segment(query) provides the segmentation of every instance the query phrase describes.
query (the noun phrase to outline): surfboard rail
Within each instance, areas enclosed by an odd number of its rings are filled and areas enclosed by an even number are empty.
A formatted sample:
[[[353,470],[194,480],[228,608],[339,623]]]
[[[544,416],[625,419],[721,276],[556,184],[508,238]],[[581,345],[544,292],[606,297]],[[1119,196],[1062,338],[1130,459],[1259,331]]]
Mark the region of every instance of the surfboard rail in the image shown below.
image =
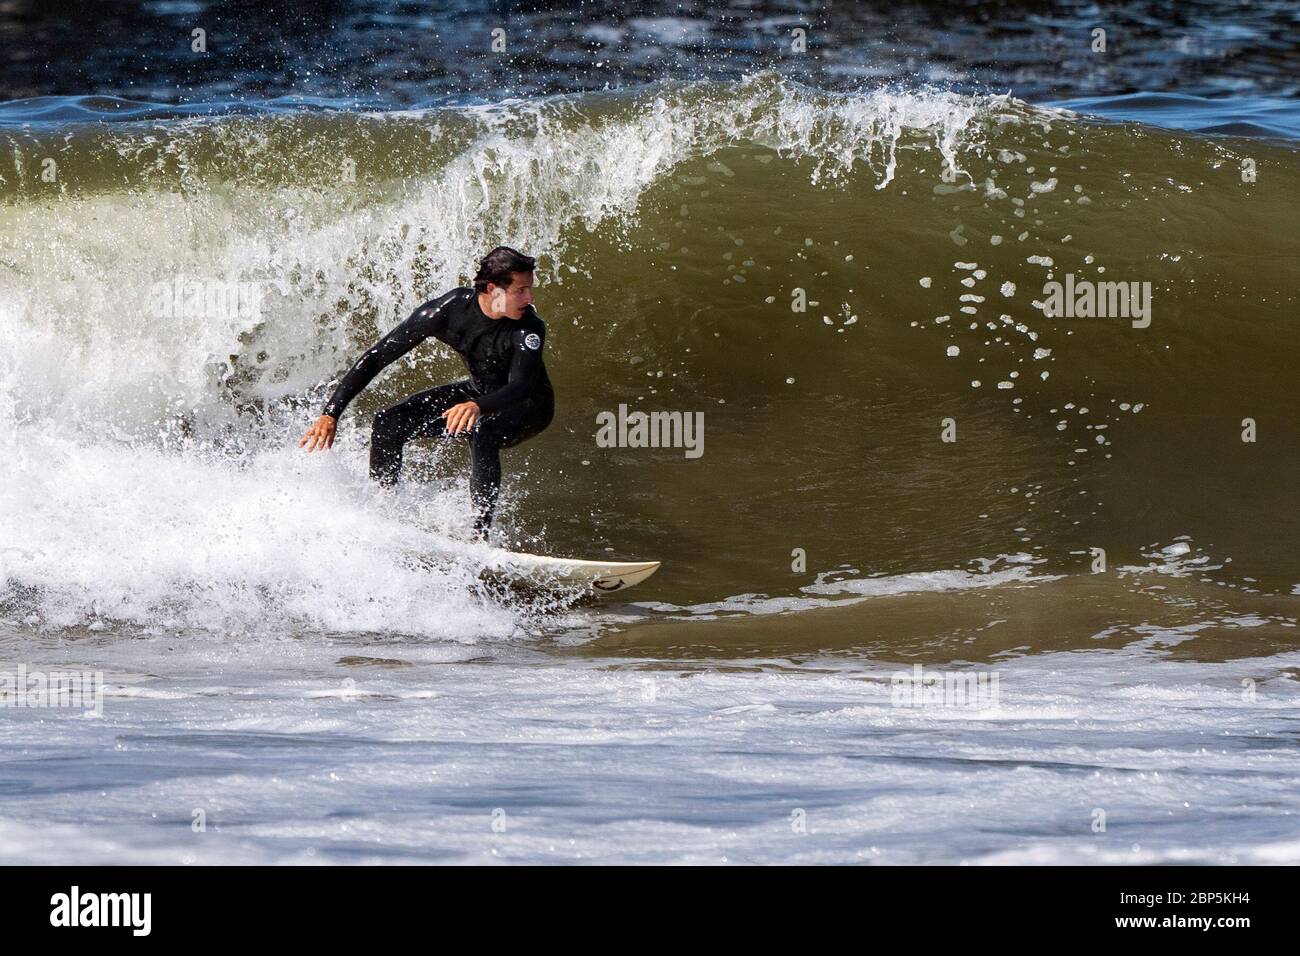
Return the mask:
[[[644,561],[622,562],[551,557],[495,549],[494,561],[502,570],[522,572],[521,576],[537,581],[547,581],[569,586],[588,586],[599,593],[610,593],[633,587],[651,577],[661,566],[660,561]]]

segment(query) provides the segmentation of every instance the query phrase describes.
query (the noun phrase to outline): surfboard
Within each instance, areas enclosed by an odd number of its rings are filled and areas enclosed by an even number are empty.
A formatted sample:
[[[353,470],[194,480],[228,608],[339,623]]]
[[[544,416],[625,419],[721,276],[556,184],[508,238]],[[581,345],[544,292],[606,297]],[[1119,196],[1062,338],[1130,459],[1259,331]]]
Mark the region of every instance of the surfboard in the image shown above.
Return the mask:
[[[491,548],[487,568],[505,573],[514,578],[523,578],[534,583],[567,586],[586,586],[599,593],[611,593],[632,587],[646,580],[659,569],[661,561],[619,562],[563,558],[537,555]]]

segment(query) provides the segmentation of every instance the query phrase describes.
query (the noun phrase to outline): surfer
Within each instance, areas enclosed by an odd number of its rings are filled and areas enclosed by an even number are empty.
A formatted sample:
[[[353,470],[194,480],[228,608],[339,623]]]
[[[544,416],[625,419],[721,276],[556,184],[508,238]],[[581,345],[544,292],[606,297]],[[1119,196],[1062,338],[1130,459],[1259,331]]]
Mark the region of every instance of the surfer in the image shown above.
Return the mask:
[[[361,356],[341,380],[320,415],[299,443],[310,452],[332,448],[338,419],[352,399],[383,369],[431,336],[451,346],[463,359],[470,377],[422,391],[378,413],[373,421],[369,465],[370,477],[388,487],[395,485],[401,473],[403,447],[410,439],[468,435],[471,460],[470,487],[476,537],[487,539],[501,483],[500,452],[539,434],[552,421],[554,406],[553,390],[541,357],[546,335],[544,323],[531,304],[535,259],[503,245],[492,250],[481,262],[472,288],[457,288],[424,304]]]

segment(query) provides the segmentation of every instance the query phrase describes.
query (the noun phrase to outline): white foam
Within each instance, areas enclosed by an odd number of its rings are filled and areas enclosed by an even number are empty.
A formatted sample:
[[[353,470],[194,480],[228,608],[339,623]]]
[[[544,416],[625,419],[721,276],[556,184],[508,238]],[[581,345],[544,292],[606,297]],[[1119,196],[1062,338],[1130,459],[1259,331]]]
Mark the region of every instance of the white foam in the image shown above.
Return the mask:
[[[1300,698],[1292,673],[1300,654],[1214,663],[1167,660],[1145,649],[1072,651],[945,670],[998,676],[996,706],[895,706],[894,680],[911,672],[911,661],[812,660],[803,665],[749,658],[743,671],[688,664],[639,670],[633,661],[563,660],[428,665],[415,658],[398,668],[328,668],[340,649],[309,641],[286,658],[281,647],[215,641],[170,654],[162,637],[82,650],[86,664],[149,662],[158,696],[107,701],[101,721],[23,710],[0,722],[0,749],[11,785],[0,812],[0,862],[9,863],[720,862],[1043,863],[1300,863],[1292,819],[1300,809],[1300,762],[1289,721]],[[42,760],[23,759],[36,721],[41,721]],[[203,810],[206,832],[192,830],[194,810]],[[384,656],[408,657],[405,646],[389,646]],[[339,673],[347,670],[351,693],[340,693]],[[1253,700],[1240,692],[1246,677],[1255,683]],[[1105,812],[1105,831],[1093,831],[1098,809]]]

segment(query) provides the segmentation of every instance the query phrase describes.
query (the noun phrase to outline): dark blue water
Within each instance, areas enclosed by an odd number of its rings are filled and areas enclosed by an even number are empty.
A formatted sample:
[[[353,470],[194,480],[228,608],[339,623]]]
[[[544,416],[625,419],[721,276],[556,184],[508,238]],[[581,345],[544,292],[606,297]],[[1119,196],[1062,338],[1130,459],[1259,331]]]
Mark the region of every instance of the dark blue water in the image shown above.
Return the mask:
[[[53,125],[299,110],[409,108],[636,86],[668,78],[729,79],[769,69],[820,88],[848,90],[877,85],[936,86],[971,93],[1009,93],[1035,103],[1056,102],[1082,112],[1213,134],[1295,138],[1300,129],[1300,31],[1293,2],[1132,2],[921,0],[882,4],[766,0],[727,7],[699,0],[544,2],[505,3],[462,0],[433,4],[383,0],[226,0],[152,0],[72,7],[33,0],[12,0],[0,6],[0,114],[0,125]],[[1093,50],[1096,29],[1105,30],[1106,50]],[[204,50],[194,51],[194,30],[203,30]],[[800,30],[807,49],[794,48]]]
[[[1217,99],[1174,93],[1141,93],[1116,96],[1080,97],[1051,104],[1079,112],[1119,120],[1136,120],[1150,125],[1218,135],[1290,139],[1300,138],[1300,99],[1263,96],[1241,96]]]

